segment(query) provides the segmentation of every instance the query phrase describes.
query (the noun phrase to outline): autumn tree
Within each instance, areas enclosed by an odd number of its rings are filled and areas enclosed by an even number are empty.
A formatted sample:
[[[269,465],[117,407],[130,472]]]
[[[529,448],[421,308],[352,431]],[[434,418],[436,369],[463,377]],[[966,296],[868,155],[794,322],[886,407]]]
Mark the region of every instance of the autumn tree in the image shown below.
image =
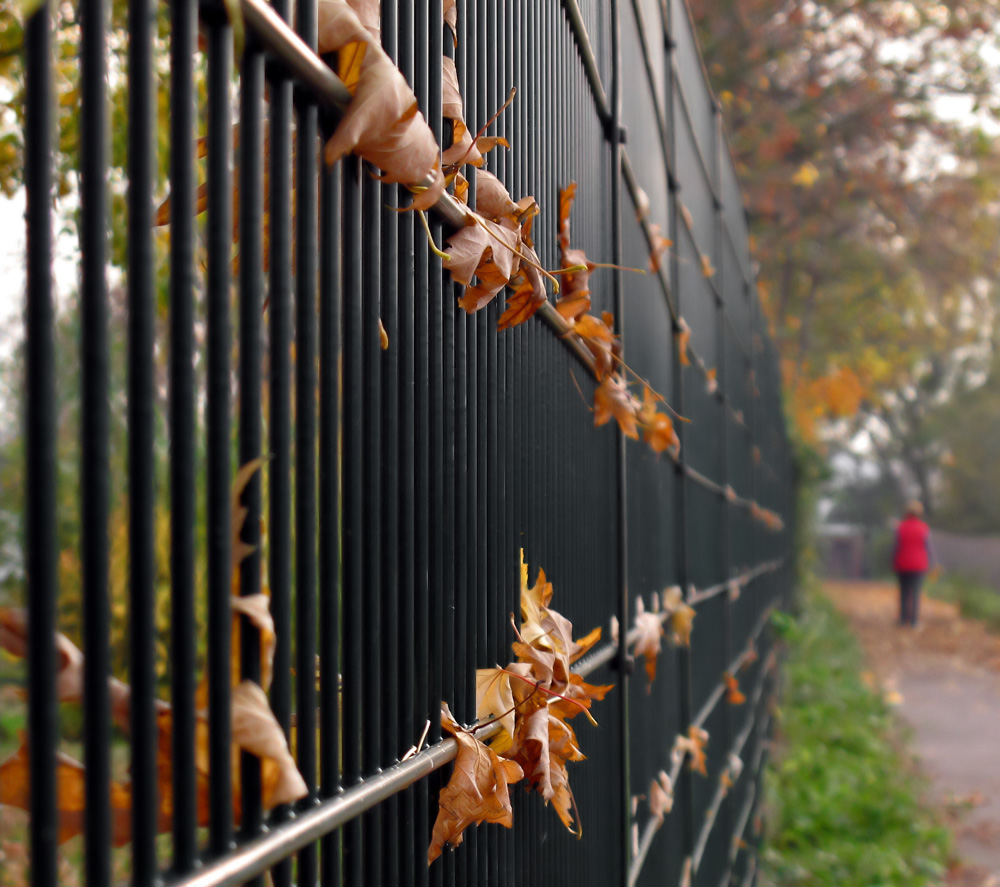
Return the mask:
[[[846,0],[808,5],[791,0],[691,0],[708,69],[722,105],[747,201],[761,274],[761,293],[781,351],[792,411],[805,438],[815,439],[817,424],[839,418],[892,417],[916,394],[929,399],[946,397],[956,375],[953,365],[986,346],[997,299],[997,193],[1000,159],[978,123],[996,119],[1000,109],[985,50],[997,40],[998,11],[991,2]],[[957,103],[970,123],[945,119],[945,113]]]

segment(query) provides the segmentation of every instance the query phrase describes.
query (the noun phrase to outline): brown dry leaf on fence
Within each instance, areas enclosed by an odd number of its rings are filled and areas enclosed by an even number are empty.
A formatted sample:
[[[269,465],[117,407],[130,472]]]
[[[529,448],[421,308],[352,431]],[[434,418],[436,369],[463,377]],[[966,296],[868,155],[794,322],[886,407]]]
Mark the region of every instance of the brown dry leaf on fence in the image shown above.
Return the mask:
[[[691,362],[688,350],[690,344],[691,334],[690,328],[683,318],[679,318],[677,322],[677,330],[675,335],[679,361],[682,366],[689,366]]]
[[[645,657],[645,667],[649,681],[646,691],[651,691],[651,687],[656,675],[657,658],[661,650],[661,639],[664,634],[664,628],[658,613],[646,611],[642,598],[637,596],[636,603],[635,629],[639,633],[634,648],[635,654]]]
[[[519,720],[514,748],[510,755],[523,769],[529,787],[541,794],[546,803],[552,802],[554,809],[565,827],[578,837],[582,834],[574,797],[568,781],[567,763],[586,759],[578,747],[574,731],[564,720],[553,713],[549,706],[543,702]]]
[[[473,224],[457,232],[448,242],[449,252],[444,264],[457,282],[468,285],[474,275],[479,283],[469,288],[459,301],[460,306],[470,314],[489,304],[505,285],[514,289],[498,322],[498,330],[510,328],[528,320],[547,299],[540,262],[532,246],[531,231],[533,220],[538,212],[537,202],[529,196],[515,202],[500,181],[486,170],[476,172],[477,210]],[[498,253],[505,261],[497,262]]]
[[[509,143],[504,137],[478,136],[474,138],[464,118],[464,105],[459,84],[454,60],[446,56],[442,56],[442,116],[452,123],[451,145],[443,152],[442,161],[447,177],[453,175],[459,167],[467,163],[480,168],[485,162],[484,155],[498,146],[510,147]]]
[[[498,321],[498,330],[503,330],[511,328],[523,323],[535,314],[546,300],[546,294],[539,275],[534,271],[537,281],[526,278],[513,292],[508,298],[505,310]]]
[[[522,768],[515,762],[503,759],[455,721],[447,705],[442,703],[441,723],[444,730],[453,735],[459,746],[452,776],[439,795],[439,809],[428,851],[428,866],[438,857],[446,844],[456,847],[462,842],[464,830],[470,825],[488,822],[500,824],[510,828],[513,822],[508,785],[522,779]]]
[[[305,797],[308,789],[289,751],[287,740],[271,709],[266,695],[261,687],[252,681],[244,680],[232,691],[231,724],[233,746],[258,757],[261,761],[262,775],[263,804],[266,809]],[[234,788],[238,783],[239,755],[235,755]]]
[[[663,824],[666,816],[672,811],[673,801],[673,787],[669,775],[664,771],[660,771],[657,779],[652,780],[648,796],[649,808],[657,829]]]
[[[573,332],[581,338],[594,358],[594,373],[599,382],[613,372],[619,343],[611,328],[612,317],[611,313],[605,313],[602,319],[590,314],[584,314],[577,318],[572,328]]]
[[[669,611],[673,643],[683,646],[690,646],[690,640],[696,611],[684,601],[682,589],[678,586],[672,586],[664,591],[662,599],[664,609]]]
[[[662,254],[674,244],[671,239],[663,237],[661,233],[661,226],[655,223],[649,224],[649,231],[651,239],[649,266],[651,272],[656,273],[661,269]]]
[[[738,679],[727,671],[724,675],[724,682],[727,689],[727,701],[732,705],[738,705],[743,704],[746,700],[745,694],[740,691]]]
[[[570,216],[577,189],[577,182],[572,182],[559,192],[559,232],[558,239],[562,269],[575,268],[576,270],[563,274],[559,298],[556,303],[556,308],[565,319],[571,323],[590,310],[591,304],[589,285],[590,275],[596,266],[589,261],[584,251],[570,248],[571,238]]]
[[[83,702],[83,673],[84,653],[62,633],[56,632],[54,638],[57,660],[56,695],[60,702]],[[28,649],[27,624],[27,611],[16,608],[0,608],[0,648],[19,658],[26,658]],[[112,717],[115,723],[126,733],[130,730],[130,713],[131,687],[110,675],[108,685]],[[24,691],[18,690],[19,695],[27,695]]]
[[[532,668],[529,664],[512,665],[505,668],[476,669],[476,716],[481,721],[488,718],[496,718],[502,729],[501,733],[491,744],[495,751],[501,752],[508,749],[515,731],[515,707],[513,691],[511,687],[511,673],[516,668],[524,677],[528,677]]]
[[[678,752],[689,755],[689,766],[692,771],[707,775],[706,764],[707,758],[704,750],[708,742],[709,736],[706,730],[693,725],[689,727],[687,736],[677,735],[675,742],[675,748]]]
[[[643,430],[643,438],[657,454],[668,450],[675,458],[680,451],[680,442],[675,430],[673,420],[666,414],[658,411],[657,406],[660,401],[659,397],[649,386],[644,384],[642,404],[638,411],[638,418]]]
[[[445,182],[440,163],[440,151],[432,132],[419,110],[414,94],[399,71],[349,5],[341,0],[321,0],[318,11],[318,49],[320,53],[340,51],[350,58],[348,77],[345,82],[353,97],[326,147],[326,161],[332,165],[349,152],[354,152],[383,171],[382,180],[412,186],[429,186],[417,195],[410,208],[425,209],[433,205],[444,190]]]
[[[83,832],[86,818],[85,791],[85,769],[82,763],[62,753],[57,753],[55,774],[56,790],[56,803],[59,822],[57,842],[61,844]],[[0,764],[0,804],[19,808],[30,812],[29,744],[24,740],[17,751]],[[118,848],[131,841],[131,792],[128,786],[113,781],[110,785],[111,821],[111,843]]]
[[[457,47],[458,43],[457,34],[457,0],[443,0],[443,4],[442,8],[444,21],[451,31],[454,45]]]
[[[633,439],[638,439],[637,414],[638,404],[629,391],[625,380],[618,375],[609,375],[602,380],[595,390],[594,399],[594,420],[596,426],[604,425],[613,418],[617,421],[623,433]]]

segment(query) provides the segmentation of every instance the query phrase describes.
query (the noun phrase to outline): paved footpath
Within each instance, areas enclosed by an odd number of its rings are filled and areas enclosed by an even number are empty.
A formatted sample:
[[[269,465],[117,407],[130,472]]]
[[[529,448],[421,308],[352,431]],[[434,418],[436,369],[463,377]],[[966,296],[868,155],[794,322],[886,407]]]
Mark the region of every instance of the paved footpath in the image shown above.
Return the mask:
[[[913,746],[932,785],[932,799],[947,811],[955,830],[957,855],[961,861],[949,875],[948,884],[964,887],[1000,887],[1000,636],[989,634],[980,624],[959,618],[956,606],[922,597],[922,625],[915,630],[900,628],[894,623],[898,612],[898,594],[894,586],[882,583],[828,583],[825,590],[850,620],[873,669],[867,678],[882,690],[913,730]]]

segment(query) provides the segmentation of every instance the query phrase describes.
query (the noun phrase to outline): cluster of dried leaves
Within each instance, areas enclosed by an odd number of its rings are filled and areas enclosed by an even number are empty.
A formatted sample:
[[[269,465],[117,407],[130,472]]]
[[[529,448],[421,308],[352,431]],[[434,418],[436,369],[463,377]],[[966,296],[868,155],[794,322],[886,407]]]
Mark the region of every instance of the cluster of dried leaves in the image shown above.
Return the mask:
[[[669,621],[671,629],[671,638],[675,645],[689,647],[695,614],[695,610],[684,601],[680,586],[672,586],[664,591],[662,597],[662,612],[660,608],[661,600],[660,595],[654,594],[652,610],[647,611],[641,596],[636,598],[636,613],[634,624],[636,639],[633,650],[635,655],[644,657],[649,684],[646,690],[650,691],[656,674],[657,658],[661,650],[661,640],[665,633],[665,622]]]
[[[240,754],[243,750],[260,759],[262,771],[262,801],[265,809],[304,797],[308,789],[292,758],[284,732],[273,715],[265,692],[272,683],[275,635],[267,594],[231,597],[232,612],[231,709],[233,810],[236,821],[241,817]],[[85,767],[65,754],[58,755],[56,773],[60,844],[83,832],[86,813],[84,802]],[[173,809],[172,756],[173,711],[168,702],[156,700],[157,743],[158,831],[169,831]],[[209,806],[208,739],[208,682],[205,676],[197,688],[195,742],[197,810],[199,826],[208,824]],[[18,751],[0,764],[0,804],[29,810],[30,792],[29,768],[30,737],[25,737]],[[60,702],[83,702],[84,653],[59,632],[54,639],[58,660],[56,692]],[[234,587],[238,582],[238,565],[252,550],[239,539],[246,512],[238,501],[243,489],[262,463],[258,459],[242,467],[235,481],[232,500],[232,559]],[[17,657],[25,657],[28,651],[27,618],[23,609],[0,608],[0,648]],[[126,781],[111,783],[112,842],[119,847],[131,841],[131,784]],[[240,634],[243,618],[260,633],[261,683],[240,679]],[[129,733],[132,687],[111,676],[108,680],[112,719],[123,732]]]
[[[567,829],[579,836],[581,832],[574,797],[568,781],[567,763],[584,759],[569,720],[582,713],[592,720],[589,710],[594,700],[601,700],[613,687],[590,685],[571,669],[572,664],[592,648],[602,636],[600,627],[578,640],[573,639],[571,622],[549,606],[553,589],[541,569],[534,585],[529,588],[527,566],[521,561],[521,630],[511,647],[517,660],[504,667],[477,670],[477,726],[467,730],[456,723],[446,705],[442,712],[442,726],[458,741],[458,754],[452,778],[440,794],[440,806],[428,853],[428,864],[439,856],[445,844],[456,846],[461,843],[464,829],[473,823],[494,822],[510,827],[513,821],[507,785],[526,777],[528,790],[534,789],[552,806]],[[500,726],[489,747],[479,740],[475,733],[493,724]]]

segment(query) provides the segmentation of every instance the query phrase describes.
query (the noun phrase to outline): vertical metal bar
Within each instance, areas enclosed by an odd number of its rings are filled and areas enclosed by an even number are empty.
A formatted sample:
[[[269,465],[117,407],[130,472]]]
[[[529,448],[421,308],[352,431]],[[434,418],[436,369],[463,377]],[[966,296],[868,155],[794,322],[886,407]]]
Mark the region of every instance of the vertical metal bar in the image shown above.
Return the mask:
[[[299,802],[300,808],[312,806],[317,800],[316,704],[317,578],[316,531],[316,347],[318,244],[317,156],[318,112],[316,105],[303,96],[297,108],[296,187],[296,338],[295,393],[296,429],[295,452],[296,651],[297,762],[308,789],[308,795]],[[307,1],[297,5],[297,31],[307,45],[314,50],[317,44],[317,11],[315,2]],[[317,882],[317,846],[312,844],[298,854],[298,884],[310,887]]]
[[[293,691],[292,686],[292,551],[291,513],[292,444],[291,390],[292,232],[293,219],[292,177],[292,82],[279,71],[270,80],[270,148],[268,214],[269,230],[269,284],[268,288],[269,346],[269,414],[268,429],[269,471],[268,566],[272,616],[275,628],[275,650],[270,699],[271,707],[286,736],[291,736]],[[292,887],[292,859],[286,859],[271,871],[275,887]],[[291,16],[290,0],[274,0],[274,9],[286,22]],[[276,824],[289,820],[291,811],[287,804],[272,811],[272,821]]]
[[[173,871],[178,875],[190,872],[197,862],[197,814],[195,744],[196,628],[195,603],[195,528],[196,522],[194,328],[195,243],[194,100],[193,56],[197,26],[197,5],[189,0],[173,0],[171,7],[171,117],[170,192],[171,196],[170,307],[170,404],[171,611],[171,657],[173,836]]]
[[[396,763],[403,749],[399,733],[400,679],[400,527],[400,389],[399,310],[398,287],[405,272],[400,266],[398,243],[402,220],[392,209],[399,205],[399,188],[394,185],[382,186],[381,247],[382,256],[380,290],[381,318],[390,344],[379,356],[381,363],[381,526],[382,550],[381,593],[382,652],[384,667],[382,686],[376,697],[380,702],[381,759],[376,765]],[[394,796],[383,805],[382,836],[387,852],[381,854],[383,880],[390,885],[400,884],[400,797]],[[382,0],[382,46],[393,62],[399,59],[398,0]]]
[[[208,212],[206,229],[207,273],[207,389],[206,418],[207,454],[208,615],[210,854],[221,855],[229,849],[232,839],[232,805],[230,729],[231,594],[230,517],[230,315],[232,211],[230,158],[232,141],[229,84],[233,58],[231,29],[220,7],[211,12],[206,23],[208,50],[208,140],[207,153]]]
[[[381,709],[379,698],[382,691],[381,556],[381,415],[380,411],[381,377],[380,306],[382,189],[377,179],[367,175],[362,188],[361,291],[361,326],[359,342],[363,372],[359,385],[362,396],[363,461],[360,474],[364,492],[362,502],[363,577],[361,586],[354,590],[362,599],[364,635],[362,714],[362,774],[367,775],[379,772],[381,761]],[[379,887],[381,880],[381,808],[375,808],[365,816],[362,826],[366,886]]]
[[[86,769],[86,794],[85,853],[86,883],[92,887],[110,883],[110,706],[107,677],[110,672],[108,572],[108,503],[109,499],[107,289],[105,265],[107,250],[107,156],[106,31],[107,7],[104,0],[81,0],[80,210],[81,288],[80,297],[81,451],[80,455],[82,602],[84,642],[84,761]]]
[[[718,269],[714,284],[719,288],[715,306],[716,326],[717,377],[720,387],[714,399],[718,409],[720,450],[719,482],[728,489],[735,479],[731,477],[729,462],[730,439],[728,410],[731,381],[727,370],[726,323],[724,298],[726,283],[726,264],[723,260],[724,241],[722,195],[722,153],[724,142],[721,108],[714,104],[713,157],[713,253],[714,267]],[[722,543],[721,574],[720,581],[727,581],[733,576],[732,541],[732,517],[735,505],[724,496],[721,501],[722,513],[721,539]],[[729,594],[723,593],[722,658],[726,669],[734,656],[734,636],[733,603]],[[722,747],[727,750],[732,747],[734,730],[732,706],[727,701],[724,706]],[[731,837],[732,823],[732,807],[729,795],[723,801],[716,827],[724,834]],[[727,861],[727,878],[732,864]],[[724,760],[721,767],[728,767],[728,762]]]
[[[610,0],[612,73],[610,90],[611,120],[611,141],[612,264],[622,265],[622,182],[621,133],[622,105],[621,12],[619,0]],[[627,647],[623,642],[618,649],[618,691],[620,728],[619,789],[619,862],[622,882],[627,882],[630,863],[630,823],[631,815],[628,680],[630,661]],[[616,428],[617,536],[618,580],[617,617],[622,628],[629,625],[627,504],[626,440],[620,428]],[[621,269],[613,272],[613,292],[615,320],[624,347],[624,288]]]
[[[686,429],[684,423],[678,423],[676,431],[681,443],[680,453],[675,472],[675,522],[677,562],[677,583],[686,590],[690,580],[688,533],[688,482],[684,469],[687,460],[685,445]],[[668,4],[665,14],[666,65],[666,92],[668,127],[671,136],[670,157],[677,157],[676,128],[678,121],[675,93],[677,86],[675,81],[676,73],[675,52],[671,36],[673,23],[671,8]],[[693,851],[696,831],[693,802],[693,781],[689,766],[681,770],[679,789],[684,801],[679,812],[682,823],[681,845],[686,859]],[[678,650],[678,670],[679,714],[681,730],[685,731],[693,716],[691,652],[689,648],[683,647]],[[684,410],[684,371],[676,344],[676,334],[679,330],[674,326],[675,342],[672,352],[673,407],[682,415]],[[671,290],[675,295],[678,313],[684,308],[680,284],[680,259],[675,249],[670,257],[670,276]],[[678,204],[680,191],[677,176],[669,178],[671,230],[678,231],[680,223]]]
[[[415,362],[415,266],[413,213],[399,215],[398,270],[398,330],[395,341],[390,337],[390,350],[397,348],[399,365],[399,422],[398,445],[401,459],[399,496],[400,534],[399,543],[400,595],[399,708],[400,750],[416,743],[423,725],[422,709],[418,706],[416,664],[418,641],[418,613],[416,605],[417,523],[416,477],[422,470],[414,457],[419,436],[416,427],[415,404],[417,372]],[[427,834],[417,827],[421,789],[416,787],[400,796],[400,833],[409,836],[400,856],[399,883],[413,884],[426,869],[422,855]],[[412,0],[397,0],[398,66],[408,82],[414,83],[414,13]]]
[[[482,665],[478,634],[478,619],[481,606],[481,594],[479,582],[479,515],[478,482],[479,466],[477,350],[479,315],[470,315],[466,323],[466,358],[464,367],[459,362],[458,371],[465,383],[466,423],[466,484],[464,494],[465,513],[464,520],[465,534],[460,543],[465,552],[465,573],[459,573],[459,581],[464,583],[463,605],[465,624],[465,639],[468,661],[478,666]],[[477,32],[475,0],[459,0],[460,48],[462,85],[466,116],[470,129],[477,130],[479,125],[477,82]],[[485,859],[485,838],[477,828],[474,840],[469,844],[466,882],[483,883],[482,866]],[[475,175],[470,173],[470,205],[475,205]],[[474,695],[474,675],[470,674],[472,689]],[[466,691],[466,704],[472,703]]]
[[[239,461],[241,466],[261,456],[262,449],[261,408],[261,312],[263,301],[262,251],[263,245],[263,178],[262,173],[264,61],[252,35],[246,42],[241,63],[240,89],[239,202],[239,355],[240,400],[239,417]],[[260,472],[255,472],[244,488],[241,499],[246,515],[240,533],[240,542],[250,547],[240,564],[240,593],[246,596],[260,593],[260,543],[261,483]],[[263,826],[261,767],[258,757],[244,752],[241,756],[241,836],[245,841],[260,833]],[[241,677],[259,683],[261,672],[259,632],[243,617],[240,634]],[[263,879],[257,878],[251,883],[260,884]]]
[[[444,522],[444,466],[445,460],[443,430],[444,414],[442,269],[437,255],[429,255],[426,297],[428,313],[428,343],[430,394],[428,419],[430,424],[429,461],[430,502],[429,575],[434,583],[444,580],[443,537],[447,532]],[[426,0],[428,39],[426,44],[427,88],[426,115],[438,144],[442,143],[442,97],[443,17],[441,0]],[[438,705],[443,696],[444,660],[443,602],[441,593],[430,594],[429,604],[430,628],[428,637],[430,657],[428,699],[432,722],[429,738],[434,741],[442,737]],[[444,226],[435,218],[431,225],[431,233],[437,243],[441,241]],[[442,870],[439,866],[432,874],[432,878],[438,878]]]
[[[340,791],[340,643],[341,540],[340,531],[340,376],[341,354],[340,329],[342,312],[341,287],[342,268],[340,171],[324,165],[321,173],[320,280],[320,423],[319,454],[319,546],[320,729],[320,796],[326,800]],[[324,837],[321,843],[321,881],[324,887],[337,887],[341,877],[341,833],[337,831]]]
[[[363,342],[362,215],[361,193],[363,173],[360,158],[349,157],[342,160],[343,214],[343,478],[343,571],[344,666],[343,711],[344,735],[343,764],[345,784],[350,786],[362,781],[365,742],[362,699],[365,688],[363,669],[366,653],[364,598],[369,592],[364,586],[363,516],[365,495],[363,470],[364,458]],[[362,884],[364,868],[361,821],[356,818],[344,827],[345,879],[347,884],[358,887]]]
[[[129,548],[130,554],[129,621],[131,705],[132,882],[144,885],[150,883],[157,874],[156,838],[157,820],[149,812],[157,809],[155,626],[155,539],[154,438],[155,430],[154,331],[156,296],[154,277],[153,212],[152,194],[155,172],[156,109],[153,76],[153,41],[154,9],[150,0],[129,0],[128,197],[128,408]]]
[[[57,884],[57,843],[58,831],[55,755],[58,742],[59,714],[55,690],[56,666],[54,638],[58,592],[56,522],[56,397],[53,332],[51,187],[52,183],[52,94],[50,6],[44,1],[25,24],[25,182],[27,205],[27,295],[25,317],[26,396],[25,403],[25,497],[26,596],[28,607],[28,727],[31,740],[30,759],[31,809],[30,858],[33,884],[46,887]]]
[[[429,718],[434,729],[441,697],[436,698],[430,668],[430,634],[433,618],[430,612],[430,587],[429,564],[432,529],[430,521],[429,444],[429,396],[430,392],[428,315],[429,250],[419,230],[414,247],[415,266],[413,292],[414,332],[414,423],[415,506],[413,518],[416,522],[415,545],[415,672],[418,677],[414,687],[414,703],[419,713],[418,726],[422,729],[423,718]],[[412,81],[419,107],[427,112],[428,123],[432,120],[428,111],[429,83],[429,19],[428,0],[413,0]],[[429,883],[430,873],[420,858],[420,845],[430,832],[431,787],[428,780],[422,780],[417,787],[415,802],[415,834],[421,837],[417,847],[416,869],[417,883],[422,886]]]

